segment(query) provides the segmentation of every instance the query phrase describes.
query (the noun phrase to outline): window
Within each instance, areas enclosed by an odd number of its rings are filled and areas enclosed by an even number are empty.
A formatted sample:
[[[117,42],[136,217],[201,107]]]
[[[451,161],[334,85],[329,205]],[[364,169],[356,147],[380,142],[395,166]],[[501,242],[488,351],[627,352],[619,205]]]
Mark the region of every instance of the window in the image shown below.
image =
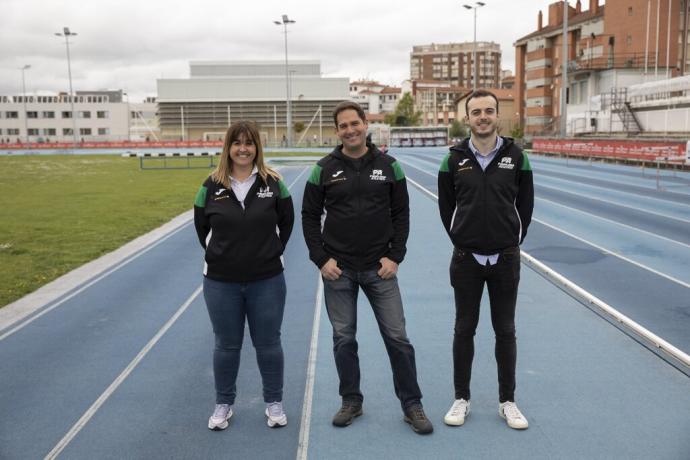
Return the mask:
[[[137,118],[137,112],[135,111],[131,111],[130,114],[130,118],[133,119]]]
[[[626,44],[627,46],[631,46],[632,44],[632,35],[627,35],[626,40]]]
[[[7,130],[7,134],[10,135],[19,135],[19,129],[17,128],[8,128]]]
[[[70,111],[62,111],[61,115],[63,119],[73,118],[72,117],[72,112]]]
[[[38,112],[36,111],[27,111],[26,114],[28,119],[37,119],[38,117]]]
[[[62,131],[63,136],[69,136],[73,135],[73,131],[72,128],[63,128]]]
[[[54,128],[46,128],[43,130],[43,134],[47,136],[56,136],[56,129]]]
[[[97,118],[101,119],[105,119],[109,118],[109,112],[107,111],[97,111]]]
[[[55,118],[55,112],[51,111],[43,111],[42,113],[42,117],[44,118],[48,118],[52,119]]]
[[[91,135],[92,131],[91,128],[81,128],[79,129],[80,135]]]
[[[29,128],[28,131],[28,135],[31,136],[38,136],[39,134],[39,129],[35,128]]]
[[[110,135],[109,128],[98,128],[98,135]]]
[[[16,111],[6,111],[5,114],[6,118],[11,119],[17,119],[18,117],[18,112]]]
[[[628,16],[633,16],[633,9],[632,7],[628,7]]]
[[[87,111],[80,111],[79,113],[78,111],[79,118],[86,119],[92,118],[91,117],[91,112]]]

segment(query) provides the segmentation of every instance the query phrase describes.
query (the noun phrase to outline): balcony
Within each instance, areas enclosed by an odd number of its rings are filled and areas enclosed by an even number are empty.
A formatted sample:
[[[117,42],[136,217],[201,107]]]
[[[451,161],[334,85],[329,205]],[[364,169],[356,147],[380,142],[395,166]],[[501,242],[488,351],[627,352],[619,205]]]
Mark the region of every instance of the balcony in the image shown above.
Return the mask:
[[[594,56],[589,56],[584,53],[576,59],[568,62],[568,70],[575,73],[596,70],[618,69],[641,68],[645,67],[645,53],[617,53]],[[647,68],[653,68],[656,62],[656,53],[649,53],[647,60]]]

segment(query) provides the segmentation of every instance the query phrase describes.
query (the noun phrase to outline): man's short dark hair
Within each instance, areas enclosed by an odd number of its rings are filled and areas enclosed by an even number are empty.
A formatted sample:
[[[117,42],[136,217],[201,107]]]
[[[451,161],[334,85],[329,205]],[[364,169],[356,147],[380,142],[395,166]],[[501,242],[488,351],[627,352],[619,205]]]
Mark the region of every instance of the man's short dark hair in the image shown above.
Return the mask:
[[[493,92],[486,90],[480,89],[472,92],[467,98],[465,104],[466,109],[466,113],[469,117],[469,104],[470,100],[474,98],[485,97],[491,97],[495,100],[496,104],[496,113],[500,112],[499,111],[499,102],[497,97]]]
[[[334,123],[337,129],[338,124],[337,117],[340,113],[346,110],[354,110],[362,121],[366,122],[366,116],[364,111],[361,106],[357,103],[353,101],[343,101],[338,104],[335,108],[333,112],[333,117]]]

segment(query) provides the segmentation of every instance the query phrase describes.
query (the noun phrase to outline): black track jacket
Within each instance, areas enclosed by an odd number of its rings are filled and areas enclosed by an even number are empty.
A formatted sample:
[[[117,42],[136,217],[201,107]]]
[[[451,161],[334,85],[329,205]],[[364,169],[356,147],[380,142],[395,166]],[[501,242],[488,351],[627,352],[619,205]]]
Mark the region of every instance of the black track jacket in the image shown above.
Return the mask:
[[[360,162],[354,161],[342,153],[341,145],[314,166],[305,188],[302,211],[303,231],[311,260],[320,268],[332,257],[342,266],[359,271],[378,267],[380,258],[386,257],[398,263],[404,259],[409,231],[409,200],[404,172],[395,159],[381,152],[372,143]],[[324,209],[326,214],[322,232],[321,219]]]
[[[503,137],[503,145],[486,169],[482,171],[481,167],[469,147],[469,138],[464,139],[461,143],[452,147],[442,162],[438,176],[438,203],[442,222],[455,247],[475,253],[488,255],[497,253],[506,248],[518,246],[525,238],[532,214],[534,202],[533,178],[530,164],[527,156],[520,148],[516,146],[511,138]]]
[[[293,203],[288,190],[284,183],[268,176],[266,183],[259,175],[245,197],[243,209],[233,191],[209,177],[204,183],[197,194],[194,206],[194,222],[199,241],[205,249],[205,259],[206,265],[204,275],[213,280],[232,282],[250,282],[269,278],[283,272],[281,257],[290,236],[294,221]],[[210,231],[211,235],[208,245],[205,241]]]

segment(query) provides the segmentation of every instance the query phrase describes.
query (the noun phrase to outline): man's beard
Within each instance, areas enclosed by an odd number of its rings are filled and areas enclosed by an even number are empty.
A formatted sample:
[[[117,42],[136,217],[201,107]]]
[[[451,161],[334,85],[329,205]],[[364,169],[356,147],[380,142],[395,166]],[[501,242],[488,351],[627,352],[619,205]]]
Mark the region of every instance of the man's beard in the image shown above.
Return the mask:
[[[478,138],[483,139],[489,138],[493,136],[497,131],[496,127],[493,127],[495,128],[489,131],[480,133],[476,128],[471,128],[472,135]]]

